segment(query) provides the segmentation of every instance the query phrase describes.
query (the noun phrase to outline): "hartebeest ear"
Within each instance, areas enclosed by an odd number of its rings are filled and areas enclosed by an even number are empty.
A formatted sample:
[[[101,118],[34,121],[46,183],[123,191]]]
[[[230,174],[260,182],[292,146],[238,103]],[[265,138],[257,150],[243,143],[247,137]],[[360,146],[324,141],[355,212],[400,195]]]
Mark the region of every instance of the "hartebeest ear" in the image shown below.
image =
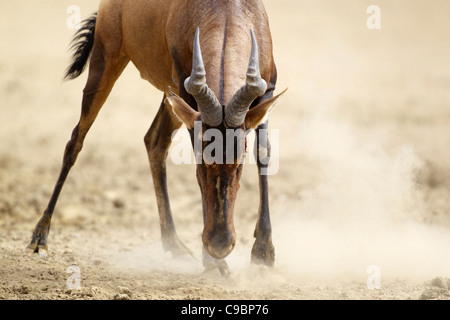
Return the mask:
[[[255,129],[262,123],[266,120],[270,112],[275,105],[284,94],[287,90],[286,88],[284,91],[276,96],[269,99],[261,103],[249,110],[245,118],[246,124],[247,129]]]
[[[174,113],[180,121],[181,121],[186,125],[188,129],[194,128],[194,122],[200,117],[200,113],[191,108],[183,99],[177,96],[171,96],[165,99],[165,104],[171,106]]]

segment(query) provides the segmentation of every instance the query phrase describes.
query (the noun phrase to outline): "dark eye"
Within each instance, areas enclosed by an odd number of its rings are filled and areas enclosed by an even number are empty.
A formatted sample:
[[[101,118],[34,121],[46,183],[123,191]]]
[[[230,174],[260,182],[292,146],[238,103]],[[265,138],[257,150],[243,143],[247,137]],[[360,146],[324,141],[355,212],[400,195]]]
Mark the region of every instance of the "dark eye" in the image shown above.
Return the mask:
[[[215,152],[217,151],[213,150],[210,154],[210,152],[203,152],[203,159],[206,164],[211,165],[212,165],[216,163]]]

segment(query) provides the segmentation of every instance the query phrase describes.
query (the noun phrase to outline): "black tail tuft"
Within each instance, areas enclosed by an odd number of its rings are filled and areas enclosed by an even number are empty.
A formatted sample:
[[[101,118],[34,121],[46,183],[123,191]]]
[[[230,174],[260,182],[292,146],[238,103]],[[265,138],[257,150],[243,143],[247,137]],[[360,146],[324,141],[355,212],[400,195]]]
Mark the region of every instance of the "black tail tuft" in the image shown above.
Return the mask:
[[[82,26],[76,33],[72,40],[70,49],[74,51],[72,58],[72,62],[66,71],[64,79],[74,79],[78,77],[84,70],[93,47],[94,43],[94,39],[95,29],[97,17],[97,13],[94,13],[92,16],[83,21]]]

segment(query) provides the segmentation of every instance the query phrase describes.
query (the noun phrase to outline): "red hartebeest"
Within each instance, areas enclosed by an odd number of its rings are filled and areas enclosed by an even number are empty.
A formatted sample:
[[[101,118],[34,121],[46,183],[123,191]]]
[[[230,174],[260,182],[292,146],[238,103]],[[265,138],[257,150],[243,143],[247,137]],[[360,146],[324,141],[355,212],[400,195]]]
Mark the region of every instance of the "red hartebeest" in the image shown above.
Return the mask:
[[[194,143],[193,127],[195,121],[202,121],[201,128],[203,132],[214,127],[225,135],[226,129],[251,129],[267,131],[267,114],[282,94],[273,97],[277,76],[272,50],[272,42],[267,16],[260,0],[176,0],[168,1],[146,0],[102,0],[97,13],[86,20],[74,39],[75,52],[73,62],[67,71],[66,77],[72,79],[80,75],[90,57],[89,74],[83,93],[81,116],[66,147],[61,171],[47,208],[36,226],[28,250],[46,255],[47,251],[47,241],[52,213],[66,178],[82,147],[84,139],[117,79],[130,61],[137,67],[142,77],[165,94],[157,114],[144,140],[148,154],[158,206],[163,247],[175,254],[190,252],[178,238],[173,221],[167,192],[165,163],[173,132],[184,123],[190,132]],[[205,266],[215,265],[224,272],[224,258],[232,251],[236,240],[233,219],[234,204],[242,171],[242,153],[237,153],[231,161],[214,163],[203,161],[197,165],[197,177],[202,197],[204,222],[203,239],[203,259]],[[254,235],[256,239],[252,251],[252,261],[272,266],[274,262],[274,253],[269,212],[267,176],[260,173],[268,161],[258,158],[260,197],[259,215]],[[258,157],[269,157],[269,143],[266,135],[257,134],[256,144]],[[235,145],[245,144],[245,133],[236,137]]]

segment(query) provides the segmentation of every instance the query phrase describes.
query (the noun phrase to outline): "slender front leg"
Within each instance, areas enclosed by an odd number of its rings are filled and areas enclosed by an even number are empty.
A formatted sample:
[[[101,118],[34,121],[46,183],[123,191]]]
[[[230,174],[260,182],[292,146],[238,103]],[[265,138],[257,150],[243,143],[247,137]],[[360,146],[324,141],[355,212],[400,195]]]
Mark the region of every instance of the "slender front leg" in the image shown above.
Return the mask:
[[[251,258],[252,263],[262,264],[273,267],[275,258],[275,252],[272,240],[272,231],[270,217],[268,193],[268,183],[267,168],[269,164],[270,154],[270,146],[267,129],[269,124],[267,122],[260,125],[256,130],[255,148],[256,152],[258,170],[259,176],[260,198],[260,203],[257,223],[255,229],[254,236],[256,239],[252,249]]]
[[[181,127],[181,123],[173,113],[171,107],[164,103],[166,96],[164,95],[160,108],[153,122],[144,139],[148,155],[155,191],[160,221],[161,235],[163,247],[166,251],[171,251],[173,255],[188,254],[192,255],[192,253],[180,240],[177,235],[171,211],[168,193],[166,175],[166,160],[171,142],[173,131]]]

